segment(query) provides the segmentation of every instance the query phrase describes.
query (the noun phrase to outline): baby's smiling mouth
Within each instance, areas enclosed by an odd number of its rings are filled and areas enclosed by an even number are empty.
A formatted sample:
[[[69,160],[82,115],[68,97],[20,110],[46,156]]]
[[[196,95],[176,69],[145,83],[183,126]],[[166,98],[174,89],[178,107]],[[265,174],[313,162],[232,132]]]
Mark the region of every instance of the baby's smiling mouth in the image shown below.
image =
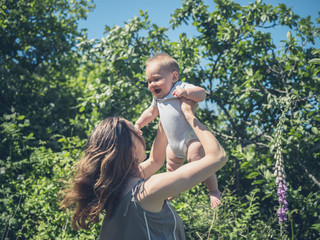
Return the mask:
[[[154,90],[156,94],[160,93],[161,89],[156,89]]]

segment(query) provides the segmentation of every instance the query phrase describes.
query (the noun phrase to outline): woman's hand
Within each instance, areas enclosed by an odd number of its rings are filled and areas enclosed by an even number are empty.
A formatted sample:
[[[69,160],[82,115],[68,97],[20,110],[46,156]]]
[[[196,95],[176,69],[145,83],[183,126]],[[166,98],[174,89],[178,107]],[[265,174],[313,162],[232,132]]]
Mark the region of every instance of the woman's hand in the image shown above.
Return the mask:
[[[185,98],[180,98],[181,104],[181,109],[184,114],[186,118],[187,119],[194,116],[194,113],[197,107],[198,107],[198,103],[192,100]]]

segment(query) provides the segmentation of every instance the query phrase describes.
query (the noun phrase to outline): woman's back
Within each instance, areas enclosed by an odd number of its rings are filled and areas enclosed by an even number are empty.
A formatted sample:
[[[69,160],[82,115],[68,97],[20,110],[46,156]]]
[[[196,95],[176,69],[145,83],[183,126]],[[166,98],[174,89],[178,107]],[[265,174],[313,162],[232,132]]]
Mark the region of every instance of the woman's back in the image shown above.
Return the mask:
[[[144,181],[142,180],[136,184],[134,188],[123,197],[114,211],[111,217],[105,217],[101,229],[99,239],[102,240],[140,239],[163,239],[168,240],[173,239],[178,240],[185,239],[184,227],[181,219],[167,200],[166,200],[160,213],[154,213],[146,211],[141,207],[136,197],[137,192],[143,187]]]

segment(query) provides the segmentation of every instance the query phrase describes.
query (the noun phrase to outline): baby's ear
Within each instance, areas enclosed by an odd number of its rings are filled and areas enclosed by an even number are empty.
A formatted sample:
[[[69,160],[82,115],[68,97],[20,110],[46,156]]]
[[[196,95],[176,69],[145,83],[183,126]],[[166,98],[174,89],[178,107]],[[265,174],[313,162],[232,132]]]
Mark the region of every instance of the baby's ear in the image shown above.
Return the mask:
[[[174,82],[177,82],[179,78],[179,75],[177,71],[174,71],[172,74],[172,78]]]

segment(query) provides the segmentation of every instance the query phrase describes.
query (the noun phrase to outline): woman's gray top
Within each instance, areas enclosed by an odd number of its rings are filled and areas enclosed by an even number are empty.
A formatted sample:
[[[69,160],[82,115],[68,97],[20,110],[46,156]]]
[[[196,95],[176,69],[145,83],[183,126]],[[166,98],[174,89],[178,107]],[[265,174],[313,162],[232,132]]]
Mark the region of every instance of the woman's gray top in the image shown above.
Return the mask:
[[[114,210],[112,216],[104,218],[99,237],[100,240],[145,240],[143,239],[152,240],[185,240],[185,235],[183,223],[180,217],[167,200],[165,202],[161,212],[157,213],[148,212],[141,207],[136,197],[137,192],[143,190],[144,179],[142,179],[134,186],[132,190],[124,196]]]

